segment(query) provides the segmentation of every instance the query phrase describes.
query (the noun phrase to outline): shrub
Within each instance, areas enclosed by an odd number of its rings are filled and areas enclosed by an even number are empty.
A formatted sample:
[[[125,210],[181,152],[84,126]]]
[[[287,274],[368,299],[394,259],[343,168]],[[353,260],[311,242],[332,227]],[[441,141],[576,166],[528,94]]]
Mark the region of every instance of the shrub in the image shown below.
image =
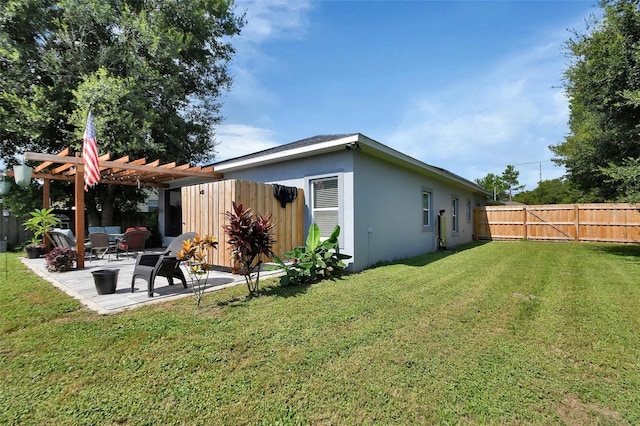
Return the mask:
[[[76,260],[76,253],[72,250],[68,248],[65,247],[61,248],[55,248],[45,255],[47,267],[48,272],[65,272],[73,269],[74,263]]]
[[[209,274],[213,266],[208,260],[209,252],[210,249],[217,249],[218,245],[217,239],[213,236],[204,235],[206,236],[196,236],[183,242],[182,248],[177,254],[177,258],[187,262],[187,270],[192,282],[192,289],[196,298],[196,304],[199,306],[205,290]]]
[[[327,240],[321,241],[319,226],[314,222],[309,229],[305,247],[296,247],[292,251],[284,253],[284,257],[293,261],[291,265],[287,265],[284,261],[276,256],[273,256],[278,268],[285,269],[286,275],[282,277],[280,281],[282,285],[299,284],[318,281],[322,279],[334,277],[340,275],[347,266],[342,260],[351,258],[351,256],[339,253],[339,245],[338,238],[340,231],[340,227],[336,225],[331,235]]]
[[[243,274],[250,294],[258,293],[260,267],[263,262],[262,257],[272,259],[274,255],[271,247],[275,242],[271,231],[275,225],[271,220],[271,215],[263,216],[249,208],[245,209],[242,204],[238,205],[233,201],[233,211],[224,213],[228,223],[222,227],[229,238],[228,242],[232,247],[231,254],[233,259],[239,263],[240,267],[233,269],[233,273]],[[252,275],[256,271],[255,280]]]

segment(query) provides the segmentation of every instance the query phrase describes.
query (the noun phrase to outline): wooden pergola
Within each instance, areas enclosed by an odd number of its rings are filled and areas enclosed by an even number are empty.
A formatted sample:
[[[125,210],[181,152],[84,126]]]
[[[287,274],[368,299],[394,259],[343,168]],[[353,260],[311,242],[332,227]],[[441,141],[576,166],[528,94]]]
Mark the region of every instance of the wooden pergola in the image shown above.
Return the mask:
[[[111,154],[106,154],[99,157],[99,162],[101,177],[99,184],[116,185],[127,185],[141,187],[169,188],[169,181],[179,178],[189,177],[204,178],[210,180],[222,179],[223,175],[215,172],[213,167],[192,166],[188,164],[178,165],[174,163],[160,164],[159,160],[148,163],[145,158],[132,160],[127,156],[111,160]],[[32,178],[43,180],[43,208],[50,208],[50,180],[56,180],[73,181],[75,198],[75,225],[77,264],[78,269],[84,268],[85,206],[84,181],[84,165],[79,153],[71,154],[71,149],[67,148],[56,155],[28,152],[24,154],[24,159],[41,162],[34,169]]]

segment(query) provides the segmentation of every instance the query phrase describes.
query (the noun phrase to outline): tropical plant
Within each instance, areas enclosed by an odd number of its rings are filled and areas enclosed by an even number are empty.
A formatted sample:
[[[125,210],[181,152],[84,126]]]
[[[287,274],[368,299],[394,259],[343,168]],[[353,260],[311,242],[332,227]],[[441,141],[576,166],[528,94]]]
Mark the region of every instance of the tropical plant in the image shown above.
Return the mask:
[[[65,272],[73,269],[73,266],[76,259],[76,256],[74,251],[66,247],[59,247],[55,248],[45,255],[47,271],[52,272]]]
[[[28,247],[43,247],[45,244],[44,238],[48,237],[48,233],[57,225],[60,223],[60,219],[53,213],[54,208],[45,208],[41,209],[37,209],[29,213],[32,217],[23,223],[26,230],[33,232],[33,237],[27,246]]]
[[[192,282],[192,289],[196,298],[196,303],[199,307],[206,287],[208,278],[213,265],[208,259],[210,249],[217,249],[218,245],[217,239],[213,236],[205,235],[204,237],[196,236],[192,239],[185,240],[181,249],[177,254],[177,258],[187,262],[187,270]]]
[[[274,256],[272,246],[276,242],[271,232],[276,224],[271,221],[271,215],[264,216],[254,211],[250,208],[245,209],[242,204],[233,203],[233,211],[226,211],[225,216],[228,223],[222,227],[229,238],[228,242],[232,247],[231,256],[240,266],[233,268],[233,273],[244,275],[249,293],[254,295],[258,292],[260,273],[260,268],[263,262],[263,257],[271,260]]]
[[[338,237],[340,232],[340,228],[337,224],[332,233],[328,239],[322,241],[320,230],[317,224],[314,223],[310,226],[306,242],[306,246],[296,247],[291,251],[284,253],[284,258],[292,260],[290,266],[277,256],[273,256],[278,268],[284,269],[286,275],[281,278],[281,285],[300,284],[310,282],[315,282],[322,279],[334,277],[340,275],[346,267],[344,261],[352,256],[339,253],[339,246]]]

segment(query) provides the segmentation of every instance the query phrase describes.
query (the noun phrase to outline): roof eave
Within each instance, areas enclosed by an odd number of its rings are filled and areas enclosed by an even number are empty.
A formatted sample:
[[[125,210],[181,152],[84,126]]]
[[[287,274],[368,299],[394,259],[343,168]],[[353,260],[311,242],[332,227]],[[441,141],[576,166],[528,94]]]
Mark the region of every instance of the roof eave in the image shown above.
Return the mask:
[[[266,165],[319,154],[339,151],[344,150],[347,145],[359,141],[359,135],[355,134],[349,136],[312,145],[269,154],[257,157],[245,158],[241,157],[235,160],[226,161],[215,165],[215,170],[220,173],[235,171],[253,167],[257,165]]]

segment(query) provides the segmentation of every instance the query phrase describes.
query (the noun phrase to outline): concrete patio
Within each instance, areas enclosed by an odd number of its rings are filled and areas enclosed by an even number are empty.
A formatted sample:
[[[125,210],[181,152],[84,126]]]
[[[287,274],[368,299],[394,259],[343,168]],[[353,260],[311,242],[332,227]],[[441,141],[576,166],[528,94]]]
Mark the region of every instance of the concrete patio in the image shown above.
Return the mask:
[[[60,273],[56,272],[48,272],[46,268],[46,262],[44,258],[32,259],[22,258],[22,262],[36,274],[48,281],[68,295],[77,299],[85,306],[101,314],[111,314],[153,303],[158,303],[185,297],[194,296],[185,267],[181,266],[187,278],[188,287],[185,289],[178,279],[173,281],[178,283],[170,287],[166,278],[160,276],[155,280],[154,291],[154,297],[147,297],[147,282],[142,279],[136,279],[133,294],[131,290],[131,281],[136,260],[134,257],[121,257],[117,260],[113,254],[110,260],[106,257],[102,259],[86,260],[84,269]],[[94,283],[92,272],[104,269],[119,269],[116,294],[98,295]],[[207,292],[213,291],[240,284],[244,284],[244,277],[221,270],[212,270],[209,276]],[[277,274],[279,271],[265,271],[260,274],[264,276]]]

